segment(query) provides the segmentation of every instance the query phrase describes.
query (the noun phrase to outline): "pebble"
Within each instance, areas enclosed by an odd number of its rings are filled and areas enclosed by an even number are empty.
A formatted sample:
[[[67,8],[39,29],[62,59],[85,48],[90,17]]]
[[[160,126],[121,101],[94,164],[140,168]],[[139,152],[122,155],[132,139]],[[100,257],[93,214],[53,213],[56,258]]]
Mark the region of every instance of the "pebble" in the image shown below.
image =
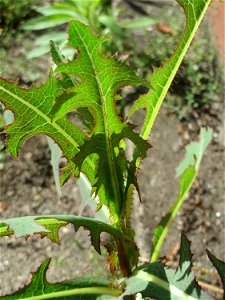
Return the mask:
[[[5,261],[0,262],[0,271],[4,271],[9,265],[9,261],[7,260],[3,260]]]
[[[24,157],[26,160],[30,160],[32,157],[32,153],[30,152],[26,152],[28,153],[25,153]]]
[[[41,197],[39,194],[36,194],[33,198],[34,201],[40,201]]]
[[[68,233],[70,231],[69,227],[62,227],[61,231],[64,233]]]
[[[8,190],[10,191],[6,191],[8,192],[6,193],[8,197],[10,197],[14,195],[15,193],[16,192],[12,190]]]
[[[221,212],[216,212],[216,217],[219,218],[221,217]]]

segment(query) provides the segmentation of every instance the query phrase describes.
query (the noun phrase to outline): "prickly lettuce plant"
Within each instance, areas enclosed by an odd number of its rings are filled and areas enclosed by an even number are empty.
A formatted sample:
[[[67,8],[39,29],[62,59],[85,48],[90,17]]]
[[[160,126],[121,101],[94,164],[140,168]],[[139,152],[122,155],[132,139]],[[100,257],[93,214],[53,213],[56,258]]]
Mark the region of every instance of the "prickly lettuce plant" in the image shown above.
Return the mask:
[[[52,41],[51,48],[53,60],[57,66],[55,72],[51,71],[47,82],[39,88],[33,86],[29,89],[22,89],[15,83],[0,78],[0,98],[5,107],[14,113],[15,121],[4,130],[7,136],[6,147],[13,156],[17,157],[22,144],[33,135],[44,134],[51,138],[60,148],[67,161],[61,180],[62,185],[73,174],[77,177],[85,174],[92,187],[92,193],[98,197],[98,210],[106,206],[109,211],[108,223],[90,218],[71,215],[62,215],[28,216],[3,220],[0,225],[0,236],[28,237],[33,234],[39,234],[43,237],[47,237],[53,242],[59,242],[58,230],[69,223],[73,224],[76,231],[82,226],[90,231],[91,243],[96,251],[101,254],[101,236],[103,232],[112,237],[103,244],[108,248],[110,267],[113,274],[115,269],[120,270],[121,278],[116,277],[114,282],[96,278],[86,277],[53,284],[47,281],[46,274],[50,260],[44,261],[33,276],[30,284],[11,295],[0,297],[4,299],[135,299],[136,295],[156,299],[211,299],[199,286],[191,271],[191,257],[189,241],[183,235],[181,240],[180,261],[178,268],[174,271],[169,269],[157,259],[160,255],[160,248],[174,218],[197,174],[203,153],[211,139],[211,130],[201,129],[200,141],[187,146],[185,159],[177,169],[177,174],[180,178],[180,191],[174,205],[157,227],[153,239],[151,257],[148,264],[139,265],[139,254],[130,220],[133,189],[139,190],[136,176],[141,160],[146,157],[146,153],[150,146],[147,141],[156,117],[164,98],[211,0],[178,0],[187,17],[185,30],[178,46],[173,55],[160,69],[156,69],[147,82],[140,80],[131,69],[114,58],[105,56],[101,52],[101,47],[106,39],[97,37],[87,26],[77,21],[71,21],[69,28],[69,44],[78,51],[78,59],[68,62],[60,53],[56,45]],[[150,85],[150,92],[140,97],[131,109],[130,116],[140,108],[146,108],[146,115],[141,133],[136,133],[133,125],[119,117],[116,106],[117,91],[127,85]],[[209,257],[220,275],[224,284],[224,263],[208,252]],[[132,141],[135,147],[131,161],[126,158],[127,140]],[[81,122],[72,122],[69,115],[74,112]]]

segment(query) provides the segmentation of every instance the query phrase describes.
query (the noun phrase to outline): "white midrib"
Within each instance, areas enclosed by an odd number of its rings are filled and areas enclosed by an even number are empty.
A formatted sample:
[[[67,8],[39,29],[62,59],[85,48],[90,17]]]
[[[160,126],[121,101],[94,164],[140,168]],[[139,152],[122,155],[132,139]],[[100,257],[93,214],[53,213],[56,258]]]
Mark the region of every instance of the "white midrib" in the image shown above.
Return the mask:
[[[45,114],[36,107],[31,104],[22,98],[1,86],[0,85],[0,90],[1,90],[22,103],[37,114],[38,115],[42,117],[48,124],[50,124],[67,139],[75,148],[78,148],[79,146],[73,138],[63,129],[58,124]],[[88,162],[89,164],[93,169],[94,166],[90,159]]]
[[[136,276],[136,277],[153,283],[159,287],[162,288],[170,293],[171,296],[175,295],[173,296],[180,297],[177,299],[184,300],[198,300],[198,299],[187,294],[175,286],[165,281],[154,275],[150,274],[147,273],[143,271],[139,271]]]
[[[109,162],[111,177],[113,178],[113,182],[112,182],[115,198],[114,200],[117,207],[117,212],[119,212],[119,208],[120,206],[118,202],[119,202],[120,196],[119,190],[119,186],[116,174],[115,166],[113,162],[114,161],[111,144],[111,138],[110,138],[108,118],[106,107],[106,101],[105,96],[102,90],[100,80],[98,76],[98,73],[91,55],[87,47],[86,46],[85,42],[80,34],[78,30],[76,30],[84,46],[90,60],[95,76],[97,83],[99,94],[101,101],[104,119],[105,127],[106,142],[107,148],[107,152],[109,155]]]

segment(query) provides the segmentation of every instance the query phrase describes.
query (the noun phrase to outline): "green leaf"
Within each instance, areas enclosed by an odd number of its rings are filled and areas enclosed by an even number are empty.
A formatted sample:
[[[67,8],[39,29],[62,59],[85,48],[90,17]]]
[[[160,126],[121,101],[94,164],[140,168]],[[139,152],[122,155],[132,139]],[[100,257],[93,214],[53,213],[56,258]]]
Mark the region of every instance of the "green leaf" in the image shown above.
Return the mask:
[[[141,292],[143,297],[149,297],[153,298],[157,300],[163,300],[167,299],[174,300],[207,300],[211,299],[205,292],[201,290],[191,270],[192,266],[191,260],[192,256],[190,249],[190,243],[184,235],[182,235],[181,241],[180,258],[179,265],[176,270],[170,269],[165,266],[165,265],[158,261],[150,264],[143,265],[137,268],[134,272],[135,275],[126,280],[127,288],[125,292],[121,295],[121,299],[126,295],[132,295],[136,293]]]
[[[94,154],[98,154],[98,169],[95,175],[96,181],[94,186],[97,192],[104,186],[106,195],[104,201],[101,198],[101,203],[109,206],[111,212],[115,218],[120,215],[124,206],[124,195],[125,191],[124,182],[124,172],[127,164],[126,160],[122,158],[121,152],[116,151],[119,147],[120,141],[126,138],[130,139],[136,146],[139,157],[145,157],[148,148],[148,144],[134,132],[130,125],[122,122],[116,112],[114,96],[119,89],[126,85],[136,85],[144,84],[128,67],[112,58],[102,56],[100,51],[101,45],[106,39],[104,38],[96,38],[87,26],[78,22],[71,21],[69,29],[69,42],[71,46],[79,50],[79,58],[75,61],[59,65],[55,72],[74,76],[79,78],[81,83],[69,91],[75,95],[68,99],[61,99],[56,104],[52,112],[56,121],[70,111],[82,107],[87,107],[92,114],[95,120],[95,126],[92,130],[91,135],[83,145],[79,147],[80,152],[74,157],[73,161],[77,167],[76,173],[79,174],[84,160]],[[90,178],[88,172],[84,173]]]
[[[31,20],[25,23],[21,26],[22,29],[27,30],[40,30],[49,28],[66,23],[72,19],[74,18],[70,15],[66,14],[54,14],[56,15],[44,16],[38,17]]]
[[[57,41],[57,42],[62,40],[66,40],[67,36],[67,34],[66,32],[62,32],[56,31],[58,32],[52,32],[41,35],[40,37],[35,40],[35,45],[41,46],[46,45],[50,46],[49,45],[49,42],[50,40]]]
[[[156,24],[158,21],[158,20],[148,17],[144,17],[140,18],[136,18],[132,20],[126,21],[119,25],[123,28],[130,29],[134,29],[141,28]]]
[[[46,278],[46,274],[50,263],[50,259],[48,259],[43,262],[35,273],[32,273],[32,278],[31,283],[22,289],[10,295],[0,297],[3,300],[12,300],[16,299],[37,300],[47,299],[76,300],[95,300],[100,299],[100,295],[111,295],[112,299],[120,294],[120,290],[117,288],[111,288],[107,280],[98,279],[90,277],[85,277],[77,279],[69,280],[57,283],[49,283]]]
[[[126,242],[134,249],[136,250],[136,246],[131,238],[112,226],[106,223],[104,223],[95,219],[70,215],[47,215],[45,216],[30,216],[7,219],[1,221],[0,226],[0,236],[7,236],[15,234],[17,238],[18,237],[27,237],[33,234],[41,234],[42,236],[46,236],[52,240],[52,242],[59,243],[58,231],[60,227],[67,225],[69,223],[73,224],[76,232],[81,226],[89,230],[91,234],[91,241],[93,246],[98,253],[101,253],[100,244],[100,236],[103,231],[113,236],[115,240],[123,244]]]
[[[37,58],[43,55],[48,53],[50,50],[50,49],[49,45],[43,44],[43,46],[39,46],[33,49],[26,54],[26,57],[29,59]]]
[[[179,183],[180,187],[179,189],[179,193],[175,202],[167,214],[162,218],[160,222],[155,229],[152,244],[152,248],[150,261],[153,262],[160,256],[160,249],[176,216],[182,205],[190,189],[196,178],[200,164],[203,154],[210,142],[212,138],[212,129],[207,129],[201,128],[200,135],[200,142],[193,142],[186,146],[186,153],[184,159],[178,167],[176,171],[180,176]]]
[[[145,95],[141,96],[136,102],[130,111],[129,116],[132,116],[138,109],[142,108],[146,108],[146,116],[141,135],[144,139],[147,139],[151,131],[153,125],[162,103],[172,82],[179,67],[185,55],[202,20],[207,8],[211,1],[212,0],[177,0],[184,10],[186,17],[186,25],[182,36],[179,44],[171,58],[165,62],[163,66],[159,68],[154,68],[154,73],[151,75],[149,75],[149,80],[151,88],[149,92]]]
[[[72,6],[66,6],[63,8],[52,5],[51,6],[43,7],[39,7],[35,10],[44,16],[61,15],[68,15],[75,19],[82,17],[75,11],[75,6],[71,7]]]
[[[210,260],[216,269],[217,269],[218,273],[219,274],[223,285],[224,293],[224,299],[225,297],[225,262],[221,260],[220,260],[213,255],[209,250],[205,250],[207,251],[207,254]]]

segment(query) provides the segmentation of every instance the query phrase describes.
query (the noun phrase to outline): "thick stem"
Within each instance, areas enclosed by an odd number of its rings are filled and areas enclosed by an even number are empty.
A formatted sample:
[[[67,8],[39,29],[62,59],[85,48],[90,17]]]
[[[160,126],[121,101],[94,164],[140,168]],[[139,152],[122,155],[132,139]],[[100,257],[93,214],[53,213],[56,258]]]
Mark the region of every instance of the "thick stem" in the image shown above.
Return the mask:
[[[130,277],[132,274],[132,269],[129,257],[127,254],[124,243],[120,242],[117,242],[117,246],[119,262],[120,266],[121,272],[125,277]]]

